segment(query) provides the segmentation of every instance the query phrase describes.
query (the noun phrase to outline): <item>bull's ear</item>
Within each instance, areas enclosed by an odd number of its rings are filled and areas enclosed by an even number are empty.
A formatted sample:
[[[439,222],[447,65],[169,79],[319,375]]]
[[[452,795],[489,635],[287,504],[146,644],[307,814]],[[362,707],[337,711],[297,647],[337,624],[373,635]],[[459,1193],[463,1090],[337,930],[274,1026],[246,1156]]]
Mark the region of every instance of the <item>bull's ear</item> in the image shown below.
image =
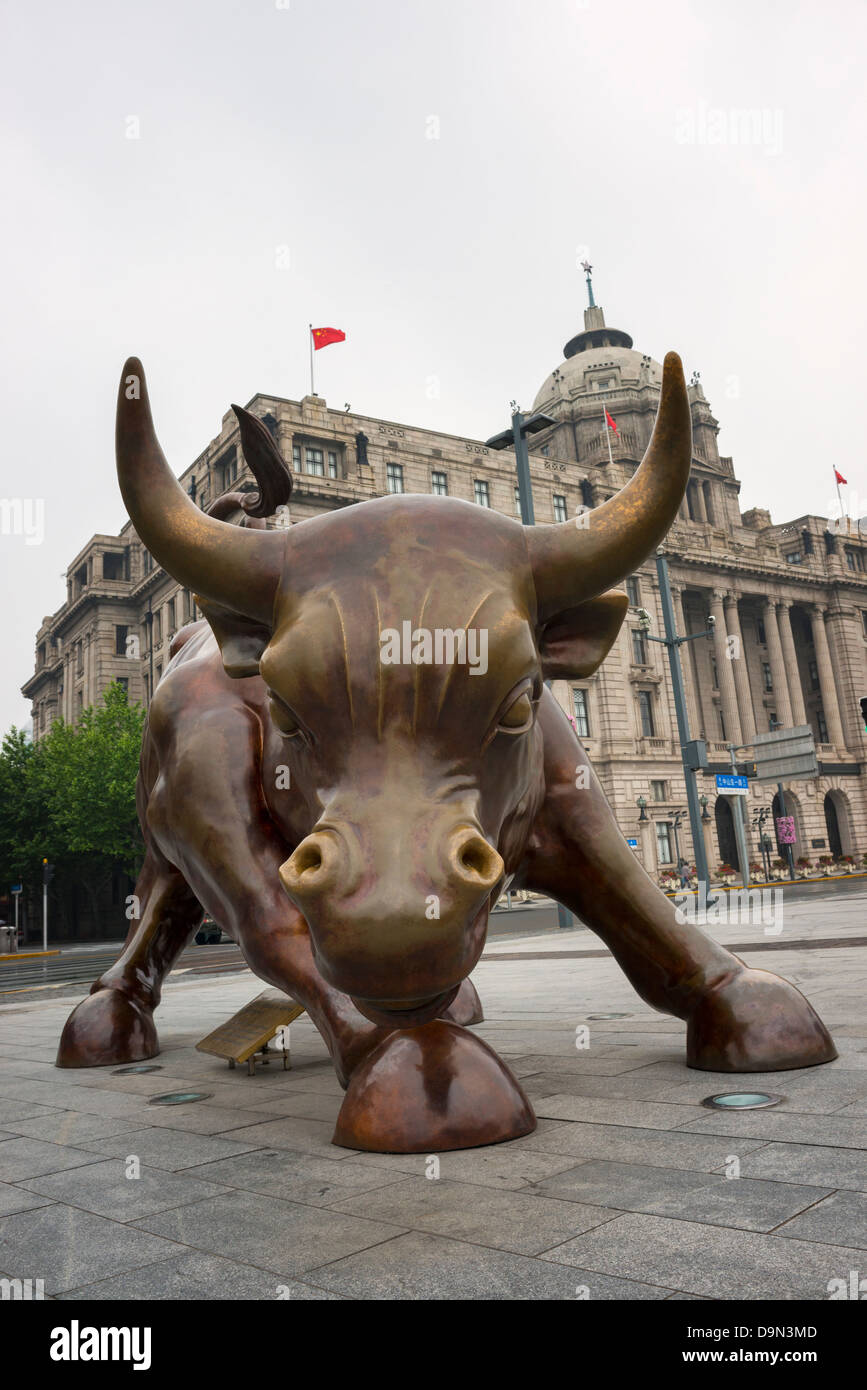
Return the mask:
[[[196,602],[207,620],[220,647],[224,667],[229,677],[238,678],[258,675],[260,659],[272,636],[271,630],[268,626],[196,595]]]
[[[619,591],[611,590],[574,608],[563,611],[549,620],[540,632],[539,641],[543,675],[547,679],[571,679],[588,676],[598,668],[616,639],[628,607],[627,595]]]

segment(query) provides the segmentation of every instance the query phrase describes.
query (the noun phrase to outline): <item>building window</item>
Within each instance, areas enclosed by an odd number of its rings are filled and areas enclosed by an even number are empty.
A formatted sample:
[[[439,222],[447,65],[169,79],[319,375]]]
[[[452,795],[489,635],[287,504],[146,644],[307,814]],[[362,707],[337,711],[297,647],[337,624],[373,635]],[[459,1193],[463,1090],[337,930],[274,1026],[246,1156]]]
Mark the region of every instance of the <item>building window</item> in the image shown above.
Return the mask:
[[[640,607],[640,584],[637,576],[631,576],[626,579],[626,589],[629,605],[633,607]]]
[[[775,711],[768,711],[768,725],[769,731],[774,731],[774,729],[778,727],[776,713]]]
[[[723,741],[727,741],[727,733],[724,714],[721,708],[718,711],[718,713],[721,737]]]
[[[719,688],[718,681],[718,673],[716,660],[714,656],[710,656],[710,663],[712,679],[712,687],[715,691]]]
[[[297,472],[301,470],[301,447],[297,444],[293,444],[292,449],[292,458],[293,466]]]
[[[123,690],[125,694],[128,694],[129,681],[127,677],[117,677],[116,682]]]
[[[431,490],[434,495],[441,496],[448,496],[448,482],[446,472],[439,470],[433,470],[431,476]]]
[[[810,681],[811,689],[815,691],[820,689],[820,683],[817,662],[811,659],[808,663],[808,672]]]
[[[638,629],[631,629],[632,651],[632,659],[634,664],[645,666],[648,663],[647,648],[645,633]]]
[[[593,494],[593,488],[591,483],[586,479],[581,481],[580,487],[582,499],[582,505],[588,508],[593,508],[594,503]]]
[[[518,486],[515,486],[514,492],[515,498],[515,510],[516,516],[521,517],[521,509],[520,490]]]
[[[175,599],[173,598],[167,602],[167,635],[172,636],[176,630],[176,606]]]
[[[330,479],[338,479],[338,463],[336,451],[328,451],[328,475]]]
[[[394,463],[388,462],[386,468],[387,492],[391,494],[404,494],[404,479],[403,466],[398,463]]]
[[[128,630],[127,625],[115,625],[115,656],[126,656],[126,649]]]
[[[306,465],[306,470],[308,474],[316,476],[324,476],[325,474],[323,449],[309,447],[305,449]]]
[[[590,737],[587,690],[579,688],[572,688],[572,695],[573,711],[578,737]]]
[[[652,695],[650,691],[640,690],[637,695],[640,727],[642,737],[654,737],[654,725]]]
[[[766,636],[764,623],[763,619],[759,618],[756,620],[757,638],[759,644],[766,645]]]
[[[864,636],[867,637],[867,610],[862,610],[862,624]]]
[[[547,457],[549,454],[549,447],[550,446],[546,445],[541,447],[540,452],[543,456]]]
[[[768,693],[773,690],[773,682],[771,666],[768,662],[762,662],[762,669],[764,689]]]
[[[803,560],[801,549],[785,553],[785,559],[788,564],[801,564]]]
[[[102,565],[103,579],[116,581],[124,579],[124,555],[114,552],[105,552],[102,558]]]
[[[660,865],[672,863],[673,859],[671,851],[672,838],[671,833],[671,823],[666,821],[656,822],[657,852],[657,858]]]
[[[566,499],[564,495],[553,494],[553,513],[555,522],[565,522],[567,519],[567,510]]]
[[[863,568],[863,564],[861,552],[850,547],[846,547],[844,552],[847,566],[851,571],[861,571]]]
[[[153,620],[154,646],[162,645],[162,614],[161,610],[156,610],[153,615]]]
[[[664,802],[668,800],[668,785],[665,780],[657,779],[652,779],[650,784],[651,788],[652,799],[657,802]]]
[[[490,508],[491,504],[490,497],[490,490],[489,481],[477,479],[474,482],[474,492],[475,502],[481,506]]]
[[[816,712],[816,716],[818,733],[818,741],[821,743],[829,743],[828,730],[823,710],[819,707]]]

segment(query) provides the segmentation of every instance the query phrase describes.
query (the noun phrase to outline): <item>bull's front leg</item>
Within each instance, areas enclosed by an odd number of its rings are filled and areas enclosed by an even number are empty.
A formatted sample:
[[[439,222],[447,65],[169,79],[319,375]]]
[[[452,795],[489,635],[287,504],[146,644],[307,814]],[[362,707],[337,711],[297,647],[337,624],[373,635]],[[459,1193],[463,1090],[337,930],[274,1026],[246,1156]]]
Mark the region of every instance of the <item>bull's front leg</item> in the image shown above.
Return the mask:
[[[651,1006],[687,1021],[687,1063],[698,1069],[729,1072],[786,1070],[826,1062],[837,1056],[832,1039],[810,1004],[794,986],[767,971],[751,969],[694,925],[678,922],[673,903],[651,881],[626,843],[583,750],[555,701],[547,699],[540,715],[544,734],[547,796],[532,833],[522,877],[530,888],[550,895],[574,912],[605,941],[639,995]]]

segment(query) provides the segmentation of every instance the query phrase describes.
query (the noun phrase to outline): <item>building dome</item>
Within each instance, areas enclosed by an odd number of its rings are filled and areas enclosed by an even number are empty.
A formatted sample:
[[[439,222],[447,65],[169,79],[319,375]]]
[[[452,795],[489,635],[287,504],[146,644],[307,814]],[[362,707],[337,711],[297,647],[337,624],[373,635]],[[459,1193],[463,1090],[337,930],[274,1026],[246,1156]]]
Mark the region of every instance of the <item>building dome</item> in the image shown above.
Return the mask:
[[[591,304],[584,312],[584,330],[572,338],[563,349],[564,360],[546,379],[535,398],[532,409],[555,413],[558,401],[568,402],[578,397],[590,397],[599,392],[612,392],[625,387],[661,387],[662,367],[658,362],[633,348],[633,340],[627,332],[605,325],[603,310],[594,302],[588,267],[587,284]]]

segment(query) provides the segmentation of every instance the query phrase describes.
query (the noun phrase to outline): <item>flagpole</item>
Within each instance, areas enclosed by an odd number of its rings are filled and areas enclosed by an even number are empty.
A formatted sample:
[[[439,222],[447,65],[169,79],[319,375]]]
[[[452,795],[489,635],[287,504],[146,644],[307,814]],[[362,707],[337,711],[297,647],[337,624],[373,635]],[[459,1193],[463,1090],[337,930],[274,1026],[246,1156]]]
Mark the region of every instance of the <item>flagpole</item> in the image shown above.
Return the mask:
[[[840,511],[841,523],[845,514],[847,522],[846,530],[847,536],[849,531],[848,518],[848,514],[844,512],[842,497],[840,490],[840,484],[838,480],[838,472],[835,466],[834,471],[835,483]]]
[[[603,403],[603,425],[608,449],[609,463],[613,465],[613,461],[610,438],[610,432],[607,415],[607,409]]]
[[[314,369],[313,346],[313,336],[312,323],[308,325],[309,331],[309,342],[310,364],[310,381],[311,385],[310,390],[311,396],[315,395],[314,386]]]

